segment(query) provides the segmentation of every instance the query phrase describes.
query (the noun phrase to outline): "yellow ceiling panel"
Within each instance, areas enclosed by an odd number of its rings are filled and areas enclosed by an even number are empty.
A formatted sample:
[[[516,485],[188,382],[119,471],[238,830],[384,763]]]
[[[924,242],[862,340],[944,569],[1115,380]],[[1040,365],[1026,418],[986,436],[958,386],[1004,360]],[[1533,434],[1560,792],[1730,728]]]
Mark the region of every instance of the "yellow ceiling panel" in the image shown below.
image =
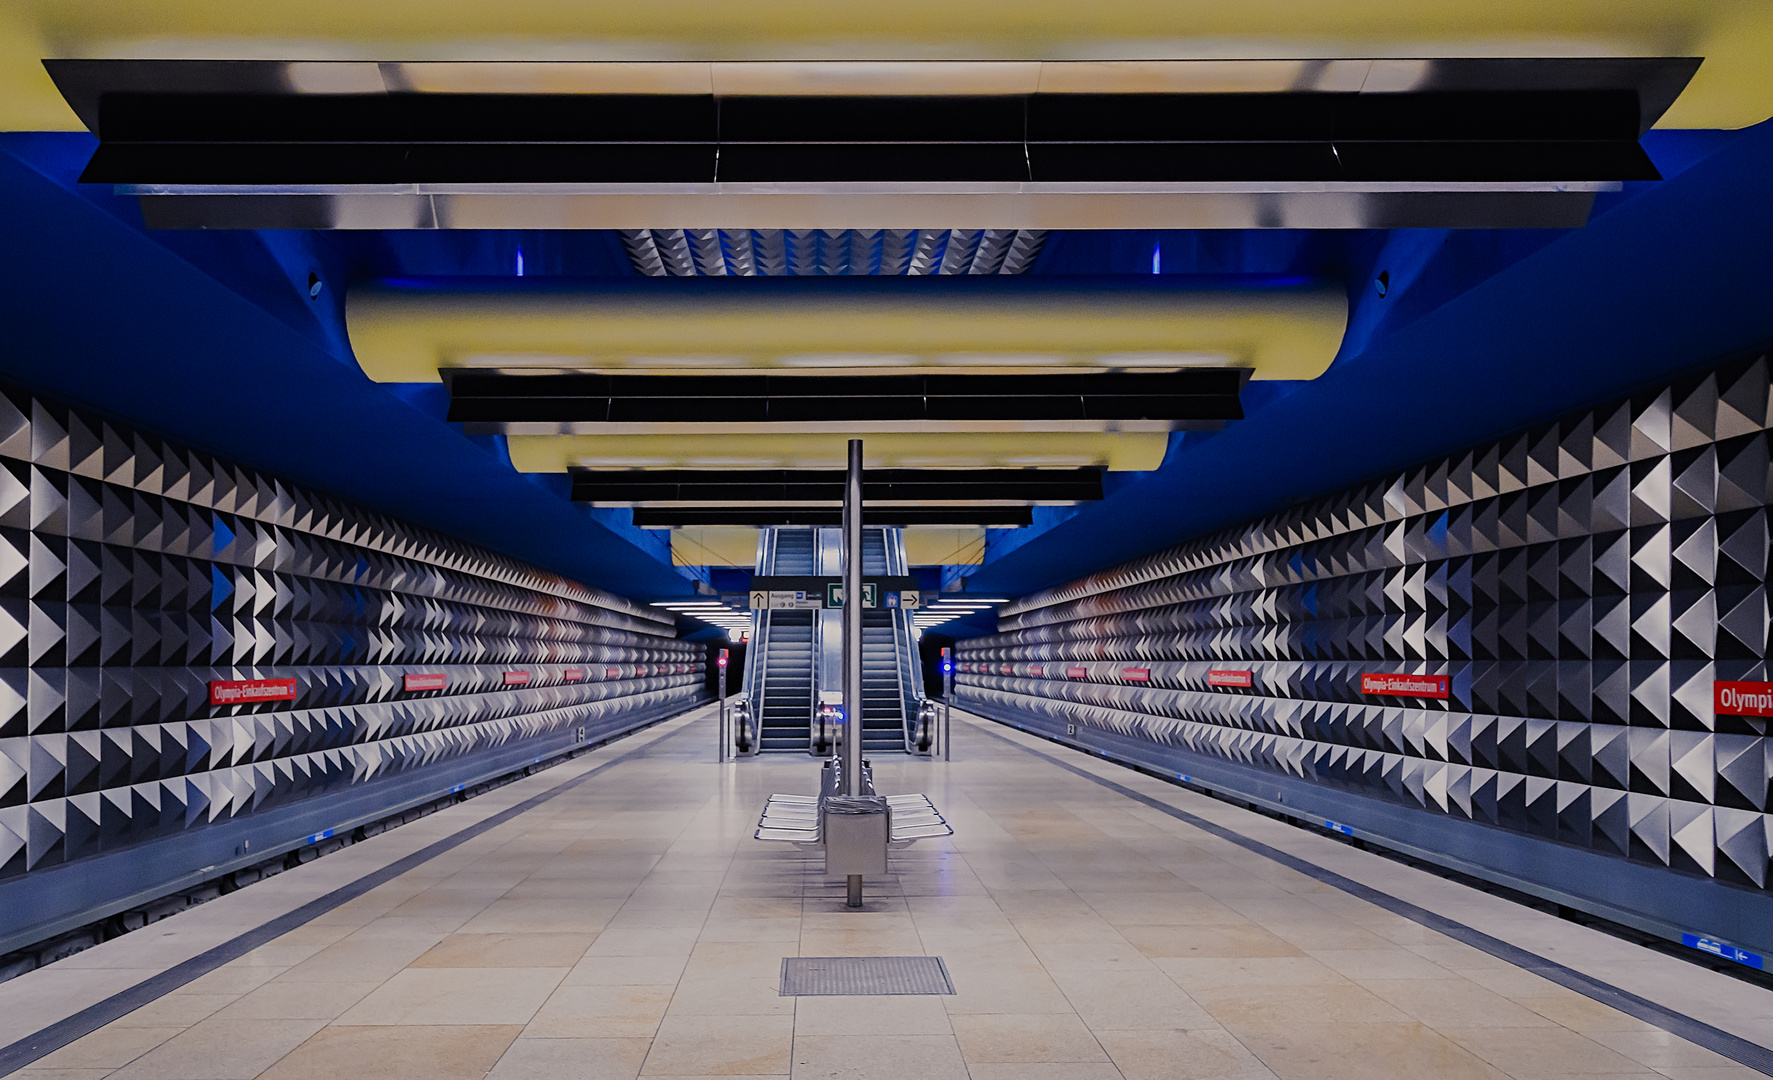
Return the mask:
[[[347,322],[353,349],[366,375],[379,382],[436,382],[441,368],[691,372],[749,369],[792,371],[983,371],[1224,366],[1252,367],[1256,379],[1312,379],[1326,370],[1340,345],[1347,318],[1347,297],[1340,287],[1266,291],[1136,292],[1117,289],[974,293],[941,288],[852,291],[763,288],[736,282],[731,289],[687,291],[666,289],[478,294],[358,286],[347,299]]]
[[[1709,60],[1663,126],[1742,127],[1773,115],[1773,8],[1766,0],[1359,0],[1181,0],[1165,4],[1142,0],[905,0],[890,4],[832,4],[822,0],[653,0],[645,4],[543,0],[311,0],[298,4],[203,0],[0,0],[0,129],[76,129],[78,122],[36,65],[45,56],[439,60],[677,60],[830,59],[912,61],[975,59],[1305,58],[1491,55],[1704,55]],[[878,90],[882,73],[875,71],[855,85]]]
[[[562,472],[575,465],[595,468],[840,469],[846,467],[849,434],[795,434],[542,435],[512,435],[507,438],[513,466],[520,472]],[[1152,471],[1161,465],[1168,443],[1167,432],[1009,432],[923,433],[891,432],[870,434],[864,439],[867,469],[1102,467],[1112,471]]]
[[[673,563],[680,566],[720,566],[750,569],[756,565],[756,551],[760,530],[756,528],[722,526],[681,527],[671,531],[671,547]]]

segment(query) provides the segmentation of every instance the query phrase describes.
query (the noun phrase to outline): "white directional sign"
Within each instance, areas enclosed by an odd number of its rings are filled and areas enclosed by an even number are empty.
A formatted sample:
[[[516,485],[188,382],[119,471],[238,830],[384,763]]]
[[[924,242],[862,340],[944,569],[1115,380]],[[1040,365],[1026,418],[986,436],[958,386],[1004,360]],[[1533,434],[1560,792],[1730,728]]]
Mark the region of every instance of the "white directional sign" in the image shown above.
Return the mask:
[[[823,598],[815,591],[754,590],[749,593],[749,605],[752,610],[817,610],[823,607]]]

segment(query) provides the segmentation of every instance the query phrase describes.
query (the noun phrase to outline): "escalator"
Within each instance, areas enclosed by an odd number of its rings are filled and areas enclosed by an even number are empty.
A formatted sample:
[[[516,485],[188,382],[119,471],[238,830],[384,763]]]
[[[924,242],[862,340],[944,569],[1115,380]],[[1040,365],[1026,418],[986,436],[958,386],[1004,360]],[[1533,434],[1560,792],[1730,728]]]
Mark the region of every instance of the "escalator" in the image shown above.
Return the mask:
[[[815,611],[772,611],[757,613],[753,647],[750,652],[747,683],[759,729],[759,751],[808,753],[815,698]],[[808,575],[814,573],[816,536],[812,529],[771,529],[764,531],[757,569],[759,574]]]
[[[760,752],[808,752],[813,749],[811,733],[819,701],[841,699],[841,620],[837,611],[783,611],[757,612],[746,683],[758,719]],[[865,753],[902,753],[908,749],[909,720],[915,718],[921,680],[910,613],[894,609],[872,609],[863,611],[863,748]],[[756,573],[773,576],[838,575],[840,562],[838,530],[782,527],[763,531]],[[868,528],[863,533],[863,575],[890,576],[907,573],[900,529]]]

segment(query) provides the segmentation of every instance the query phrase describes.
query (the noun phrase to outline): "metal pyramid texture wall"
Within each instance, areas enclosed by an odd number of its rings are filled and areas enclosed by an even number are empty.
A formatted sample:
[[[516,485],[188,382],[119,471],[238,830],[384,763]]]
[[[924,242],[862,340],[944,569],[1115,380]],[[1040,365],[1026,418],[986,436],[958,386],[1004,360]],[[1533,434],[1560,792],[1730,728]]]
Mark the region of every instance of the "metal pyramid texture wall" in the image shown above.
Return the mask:
[[[587,726],[596,731],[674,712],[703,697],[701,647],[674,639],[674,625],[643,607],[469,545],[17,391],[0,390],[0,880],[386,779],[424,766]],[[210,682],[294,679],[296,699],[212,707]],[[406,692],[404,675],[445,676],[441,690]]]
[[[1614,856],[1763,891],[1771,886],[1773,744],[1764,718],[1714,714],[1714,681],[1768,680],[1769,425],[1773,418],[1767,357],[1744,360],[1194,541],[1005,606],[997,634],[959,645],[958,700],[983,714],[1089,726]],[[1446,700],[1362,694],[1363,673],[1447,676]],[[1250,671],[1247,689],[1208,683],[1237,681]]]

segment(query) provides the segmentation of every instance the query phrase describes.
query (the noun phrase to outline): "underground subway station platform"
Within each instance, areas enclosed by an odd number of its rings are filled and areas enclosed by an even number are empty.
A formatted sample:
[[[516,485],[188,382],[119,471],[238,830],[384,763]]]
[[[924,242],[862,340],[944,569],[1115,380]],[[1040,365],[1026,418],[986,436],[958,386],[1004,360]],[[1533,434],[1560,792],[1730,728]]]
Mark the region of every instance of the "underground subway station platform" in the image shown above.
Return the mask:
[[[1773,521],[1773,6],[1754,0],[1092,4],[539,3],[6,0],[0,16],[0,1075],[28,1080],[607,1080],[750,1076],[821,1080],[1720,1080],[1773,1074],[1773,700],[1767,588]]]

